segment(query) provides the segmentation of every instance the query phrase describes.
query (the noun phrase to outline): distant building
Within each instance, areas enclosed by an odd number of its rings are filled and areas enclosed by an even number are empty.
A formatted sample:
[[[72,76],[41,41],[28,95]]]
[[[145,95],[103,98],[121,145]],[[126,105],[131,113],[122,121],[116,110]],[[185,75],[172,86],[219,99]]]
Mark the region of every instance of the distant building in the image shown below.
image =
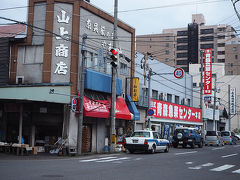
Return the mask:
[[[140,35],[136,37],[136,47],[137,51],[144,53],[148,52],[152,54],[155,58],[164,63],[175,67],[179,67],[183,68],[187,72],[189,72],[189,64],[194,64],[200,62],[200,56],[199,49],[213,48],[213,63],[225,63],[225,42],[236,36],[236,32],[232,26],[224,24],[220,25],[205,25],[205,17],[201,14],[192,14],[192,23],[189,24],[188,27],[168,29],[163,29],[162,34],[156,34]],[[145,42],[140,42],[143,40]]]

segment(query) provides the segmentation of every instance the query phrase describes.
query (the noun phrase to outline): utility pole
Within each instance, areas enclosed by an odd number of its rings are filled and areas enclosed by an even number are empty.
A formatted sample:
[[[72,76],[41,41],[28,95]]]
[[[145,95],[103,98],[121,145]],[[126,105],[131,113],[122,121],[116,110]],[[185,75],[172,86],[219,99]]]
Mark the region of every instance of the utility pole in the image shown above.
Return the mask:
[[[87,34],[83,34],[82,41],[82,45],[81,50],[82,58],[81,71],[79,66],[78,71],[78,83],[79,101],[79,108],[78,125],[77,142],[77,155],[81,155],[82,145],[82,136],[83,118],[83,109],[84,93],[84,89],[85,71],[85,60],[86,56],[85,55],[86,49],[85,45],[86,45]],[[80,79],[80,83],[79,81]]]
[[[149,68],[148,79],[148,109],[150,109],[150,104],[151,98],[150,97],[151,83],[152,70],[153,69]],[[148,117],[148,127],[150,130],[151,126],[150,117]]]
[[[116,135],[115,130],[115,118],[116,100],[116,80],[117,66],[112,66],[112,88],[111,105],[111,110],[110,119],[111,123],[110,136],[110,152],[113,152],[113,138],[114,140],[114,144],[115,142]],[[117,42],[116,44],[117,38],[117,28],[118,16],[117,18],[118,12],[118,0],[115,0],[114,7],[114,24],[113,41],[113,48],[116,48],[117,46]]]
[[[230,94],[230,83],[228,86],[228,113],[229,111],[228,116],[229,130],[230,132],[231,130],[231,114],[230,101],[230,97],[231,99]]]
[[[200,82],[200,109],[202,109],[203,105],[203,100],[202,102],[203,96],[203,85],[202,87],[203,81],[203,52],[204,51],[200,50],[200,56],[201,58],[200,59],[201,63],[200,61],[201,67]]]
[[[217,74],[212,74],[215,76],[214,87],[214,105],[213,109],[214,107],[213,112],[213,130],[216,131],[217,130],[216,125],[215,117],[216,105],[216,86]]]

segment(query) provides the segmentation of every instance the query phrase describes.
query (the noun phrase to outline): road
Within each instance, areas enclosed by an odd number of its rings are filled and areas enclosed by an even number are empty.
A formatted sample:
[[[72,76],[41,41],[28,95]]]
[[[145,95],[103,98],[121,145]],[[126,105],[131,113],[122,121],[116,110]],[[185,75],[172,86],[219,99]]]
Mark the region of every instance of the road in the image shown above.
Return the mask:
[[[162,153],[148,154],[140,153],[130,154],[126,153],[112,154],[106,154],[77,157],[73,157],[60,159],[58,158],[54,159],[20,160],[0,160],[0,179],[5,180],[29,180],[27,179],[36,180],[59,180],[63,179],[72,180],[123,180],[146,180],[150,179],[165,180],[180,180],[194,178],[194,180],[240,180],[240,144],[237,145],[226,145],[222,147],[207,147],[191,149],[176,148],[178,149],[171,148],[169,153]]]

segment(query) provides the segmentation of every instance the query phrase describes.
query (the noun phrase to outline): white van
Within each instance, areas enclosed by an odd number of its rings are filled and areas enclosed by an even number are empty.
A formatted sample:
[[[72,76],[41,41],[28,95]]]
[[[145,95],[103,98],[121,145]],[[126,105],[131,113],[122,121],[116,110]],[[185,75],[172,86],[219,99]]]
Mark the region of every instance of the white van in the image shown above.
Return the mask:
[[[219,146],[219,145],[223,146],[224,144],[223,137],[221,136],[221,132],[219,131],[207,131],[205,139],[205,146],[211,145],[215,145]]]

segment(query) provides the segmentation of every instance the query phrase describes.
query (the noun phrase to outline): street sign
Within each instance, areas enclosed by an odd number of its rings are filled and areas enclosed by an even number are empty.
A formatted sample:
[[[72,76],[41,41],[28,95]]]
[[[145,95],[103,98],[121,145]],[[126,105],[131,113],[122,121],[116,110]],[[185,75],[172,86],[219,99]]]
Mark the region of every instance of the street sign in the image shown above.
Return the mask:
[[[147,114],[149,115],[147,116],[152,116],[154,113],[153,109],[148,109]]]
[[[175,78],[181,79],[182,78],[184,74],[184,70],[181,68],[177,68],[174,70],[174,74]]]

